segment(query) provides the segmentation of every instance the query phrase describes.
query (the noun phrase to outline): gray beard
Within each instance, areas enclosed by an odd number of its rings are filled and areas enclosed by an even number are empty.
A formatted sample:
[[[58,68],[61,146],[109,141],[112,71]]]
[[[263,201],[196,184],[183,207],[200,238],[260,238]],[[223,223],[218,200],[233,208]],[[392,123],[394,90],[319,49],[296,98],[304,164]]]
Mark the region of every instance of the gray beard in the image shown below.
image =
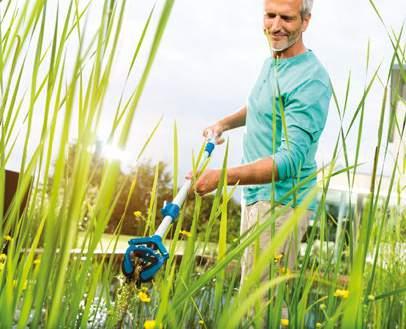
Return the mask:
[[[281,48],[277,48],[273,47],[273,45],[271,42],[271,50],[274,52],[281,52],[287,49],[297,42],[299,39],[301,35],[300,32],[298,36],[298,37],[291,42],[286,45],[286,46]]]

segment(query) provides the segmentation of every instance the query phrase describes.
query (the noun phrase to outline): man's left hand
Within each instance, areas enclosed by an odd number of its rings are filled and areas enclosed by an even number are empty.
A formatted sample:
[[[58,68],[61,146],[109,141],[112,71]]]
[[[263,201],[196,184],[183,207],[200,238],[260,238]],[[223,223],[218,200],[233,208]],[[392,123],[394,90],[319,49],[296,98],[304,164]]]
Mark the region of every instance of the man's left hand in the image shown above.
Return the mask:
[[[203,196],[206,194],[211,192],[217,188],[220,179],[221,173],[221,171],[217,169],[206,169],[202,174],[197,180],[194,185],[194,189],[199,196]],[[192,173],[189,173],[186,177],[187,179],[191,179],[192,177]]]

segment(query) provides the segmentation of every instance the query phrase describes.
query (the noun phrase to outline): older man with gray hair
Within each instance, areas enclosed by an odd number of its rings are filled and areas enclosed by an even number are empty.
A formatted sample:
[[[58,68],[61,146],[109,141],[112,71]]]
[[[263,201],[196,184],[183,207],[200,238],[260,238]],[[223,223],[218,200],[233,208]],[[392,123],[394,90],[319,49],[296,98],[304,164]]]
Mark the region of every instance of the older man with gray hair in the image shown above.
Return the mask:
[[[275,225],[276,231],[290,217],[294,208],[301,204],[311,188],[316,184],[316,174],[317,168],[315,158],[319,139],[325,125],[330,100],[332,92],[328,74],[313,52],[305,47],[303,37],[311,18],[313,0],[264,0],[264,32],[271,50],[271,56],[265,60],[263,67],[245,105],[238,111],[221,119],[204,130],[205,137],[210,130],[216,134],[218,143],[223,143],[222,133],[228,130],[244,126],[242,165],[227,169],[227,181],[229,185],[239,184],[243,186],[241,232],[266,219],[265,215],[272,207],[285,207],[286,215],[277,218]],[[299,243],[317,206],[314,199],[297,226],[292,229],[292,234],[281,248],[282,260],[289,268],[294,268]],[[219,181],[221,169],[206,170],[195,183],[196,192],[203,195],[215,189]],[[252,268],[255,254],[253,248],[247,248],[242,264],[242,282]],[[271,239],[271,230],[263,234],[260,239],[260,250],[264,249]],[[295,193],[286,194],[296,186]]]

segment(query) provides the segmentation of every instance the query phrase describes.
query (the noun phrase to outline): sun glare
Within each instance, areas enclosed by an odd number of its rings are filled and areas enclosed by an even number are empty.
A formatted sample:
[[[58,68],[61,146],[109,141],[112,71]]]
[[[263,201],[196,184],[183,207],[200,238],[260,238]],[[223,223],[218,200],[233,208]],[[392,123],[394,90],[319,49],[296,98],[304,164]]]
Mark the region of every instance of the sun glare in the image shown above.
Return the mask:
[[[112,144],[106,144],[102,142],[97,142],[96,151],[101,157],[109,161],[119,161],[120,163],[121,170],[124,174],[128,174],[134,169],[136,164],[135,160],[131,159],[130,153],[117,146]]]

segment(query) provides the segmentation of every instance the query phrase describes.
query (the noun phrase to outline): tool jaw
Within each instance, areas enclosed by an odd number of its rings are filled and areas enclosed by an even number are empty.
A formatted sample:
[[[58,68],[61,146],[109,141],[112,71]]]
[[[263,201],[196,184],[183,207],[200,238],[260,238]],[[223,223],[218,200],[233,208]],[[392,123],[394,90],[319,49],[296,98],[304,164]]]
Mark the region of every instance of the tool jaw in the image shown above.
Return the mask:
[[[135,281],[137,283],[147,282],[151,280],[169,257],[169,255],[165,247],[162,242],[162,238],[158,235],[152,235],[154,236],[142,238],[136,238],[129,240],[129,246],[126,251],[122,265],[122,270],[127,279]]]

